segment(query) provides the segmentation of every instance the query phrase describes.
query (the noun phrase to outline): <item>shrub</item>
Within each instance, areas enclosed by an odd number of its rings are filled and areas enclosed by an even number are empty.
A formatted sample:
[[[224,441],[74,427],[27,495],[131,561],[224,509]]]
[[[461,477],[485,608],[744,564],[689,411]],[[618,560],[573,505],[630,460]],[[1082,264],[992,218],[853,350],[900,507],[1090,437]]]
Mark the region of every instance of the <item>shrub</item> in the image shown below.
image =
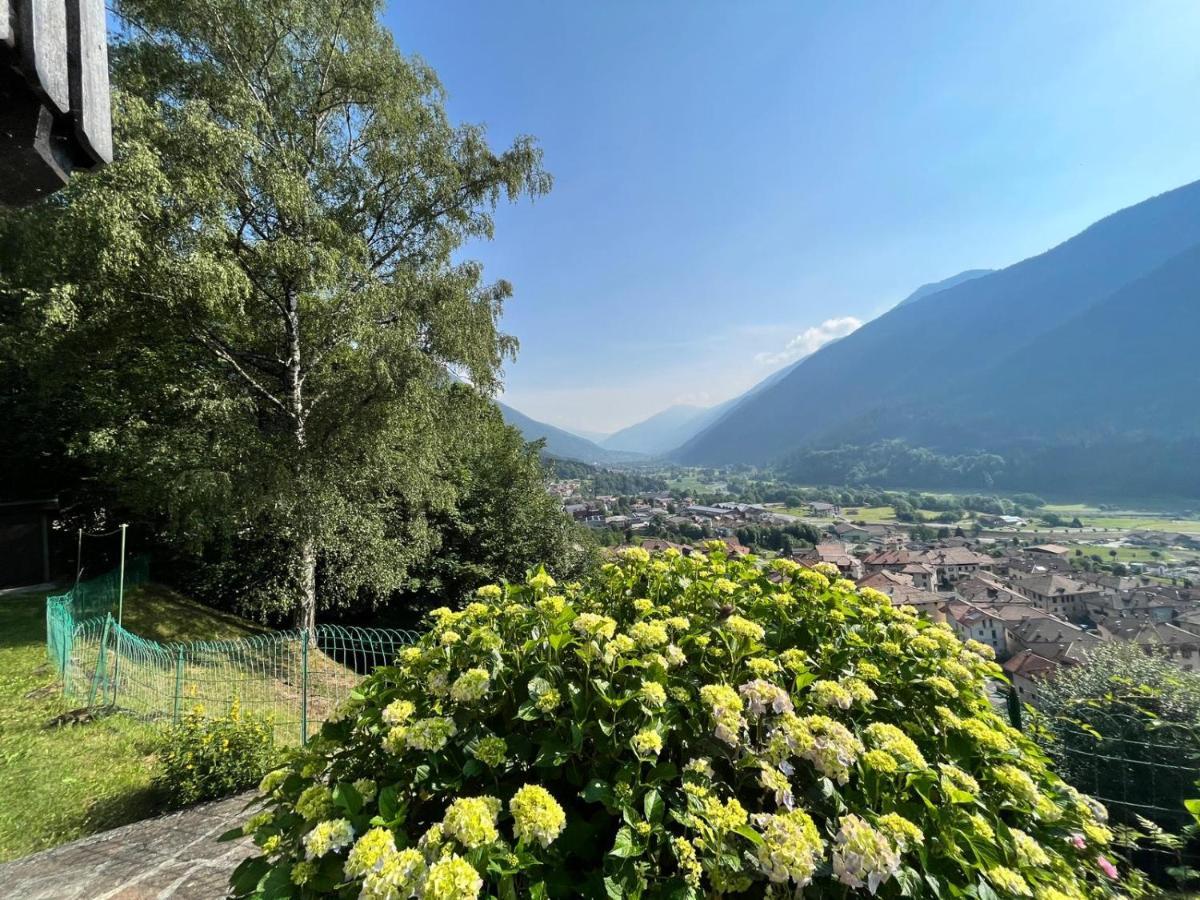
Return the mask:
[[[762,569],[754,559],[730,560],[716,541],[705,556],[626,550],[583,585],[557,586],[540,570],[522,585],[488,586],[463,611],[436,610],[421,642],[364,681],[349,703],[290,765],[267,775],[260,787],[263,809],[241,829],[263,850],[233,873],[237,895],[387,898],[561,897],[844,896],[852,891],[897,896],[1060,898],[1103,895],[1116,890],[1102,810],[1057,778],[1040,750],[991,711],[984,679],[1000,672],[981,644],[962,645],[947,627],[917,619],[909,608],[893,608],[885,595],[781,559]]]
[[[227,796],[254,786],[280,760],[274,745],[273,727],[271,721],[242,713],[239,702],[235,699],[227,713],[221,717],[207,718],[203,706],[195,706],[164,734],[161,745],[162,770],[157,785],[166,792],[170,805],[183,806]]]
[[[1044,744],[1059,762],[1059,770],[1066,780],[1101,797],[1132,800],[1131,808],[1114,803],[1113,817],[1133,825],[1142,814],[1169,828],[1178,826],[1183,818],[1182,802],[1200,770],[1200,675],[1183,671],[1169,659],[1146,654],[1139,645],[1117,640],[1096,647],[1082,665],[1062,668],[1039,688],[1037,714],[1033,721],[1045,734]]]

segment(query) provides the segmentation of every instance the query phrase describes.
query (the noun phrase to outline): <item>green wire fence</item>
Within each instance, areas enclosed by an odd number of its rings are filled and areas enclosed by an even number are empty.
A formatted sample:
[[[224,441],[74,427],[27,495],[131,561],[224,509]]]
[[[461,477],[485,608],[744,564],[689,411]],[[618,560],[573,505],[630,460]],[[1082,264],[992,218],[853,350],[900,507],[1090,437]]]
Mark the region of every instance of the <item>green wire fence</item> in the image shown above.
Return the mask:
[[[343,701],[357,682],[377,666],[394,662],[398,650],[418,639],[416,631],[319,625],[313,633],[303,630],[284,631],[232,640],[163,644],[135,635],[119,625],[112,615],[120,584],[112,572],[47,599],[47,650],[62,681],[64,695],[89,707],[117,710],[148,721],[169,723],[194,710],[206,715],[224,715],[236,701],[244,712],[271,719],[281,742],[304,742]],[[148,580],[148,566],[143,562],[126,567],[126,586]]]

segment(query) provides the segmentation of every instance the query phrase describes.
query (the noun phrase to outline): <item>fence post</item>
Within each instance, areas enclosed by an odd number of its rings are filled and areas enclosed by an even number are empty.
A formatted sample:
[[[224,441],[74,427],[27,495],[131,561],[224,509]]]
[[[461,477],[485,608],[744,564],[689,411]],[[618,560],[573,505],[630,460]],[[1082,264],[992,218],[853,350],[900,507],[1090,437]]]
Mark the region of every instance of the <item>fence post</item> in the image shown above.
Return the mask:
[[[75,624],[73,616],[68,622],[66,616],[56,616],[58,622],[57,626],[59,633],[60,642],[59,655],[64,698],[71,695],[70,675],[70,665],[73,648],[74,630]]]
[[[1023,730],[1021,702],[1018,697],[1015,685],[1010,685],[1007,692],[1006,699],[1007,710],[1011,725],[1018,730]]]
[[[300,633],[301,639],[301,656],[302,668],[301,691],[300,724],[300,738],[301,746],[305,746],[307,739],[307,714],[309,673],[308,672],[308,654],[309,634],[307,629],[302,629]]]
[[[107,665],[106,652],[109,629],[112,619],[111,614],[107,614],[101,636],[99,652],[88,700],[87,709],[95,708],[95,699],[98,686],[101,678],[107,679]]]
[[[184,651],[182,645],[178,650],[176,669],[175,688],[173,714],[173,722],[178,723],[180,716],[181,695],[183,679],[184,665]]]

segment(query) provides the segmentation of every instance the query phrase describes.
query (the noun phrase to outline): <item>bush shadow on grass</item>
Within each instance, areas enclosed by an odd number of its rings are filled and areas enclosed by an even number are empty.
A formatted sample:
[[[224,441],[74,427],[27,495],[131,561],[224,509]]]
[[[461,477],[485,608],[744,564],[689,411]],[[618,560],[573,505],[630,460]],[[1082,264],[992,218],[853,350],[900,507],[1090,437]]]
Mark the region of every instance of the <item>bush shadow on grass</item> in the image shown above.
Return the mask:
[[[160,786],[152,784],[111,795],[99,797],[84,810],[80,818],[81,830],[87,834],[94,834],[134,823],[170,811],[169,793]]]

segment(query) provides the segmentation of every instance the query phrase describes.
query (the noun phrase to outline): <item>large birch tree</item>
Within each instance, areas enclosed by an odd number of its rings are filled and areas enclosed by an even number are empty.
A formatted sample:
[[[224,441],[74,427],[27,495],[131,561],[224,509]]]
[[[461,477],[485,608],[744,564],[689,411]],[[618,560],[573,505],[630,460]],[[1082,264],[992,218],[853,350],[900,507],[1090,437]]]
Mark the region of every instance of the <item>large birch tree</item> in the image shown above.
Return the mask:
[[[480,266],[460,257],[465,244],[491,237],[496,204],[545,193],[551,184],[532,138],[495,152],[480,127],[449,122],[438,78],[423,62],[400,54],[369,0],[121,0],[115,8],[123,27],[113,49],[117,161],[34,209],[5,216],[0,228],[5,264],[0,287],[37,315],[81,424],[72,450],[95,461],[137,507],[162,512],[175,538],[198,548],[215,541],[259,541],[281,562],[274,588],[292,605],[297,626],[313,628],[319,593],[342,597],[392,590],[434,541],[425,513],[454,505],[439,474],[442,423],[455,392],[450,373],[489,395],[516,342],[497,328],[507,282],[485,282]]]

